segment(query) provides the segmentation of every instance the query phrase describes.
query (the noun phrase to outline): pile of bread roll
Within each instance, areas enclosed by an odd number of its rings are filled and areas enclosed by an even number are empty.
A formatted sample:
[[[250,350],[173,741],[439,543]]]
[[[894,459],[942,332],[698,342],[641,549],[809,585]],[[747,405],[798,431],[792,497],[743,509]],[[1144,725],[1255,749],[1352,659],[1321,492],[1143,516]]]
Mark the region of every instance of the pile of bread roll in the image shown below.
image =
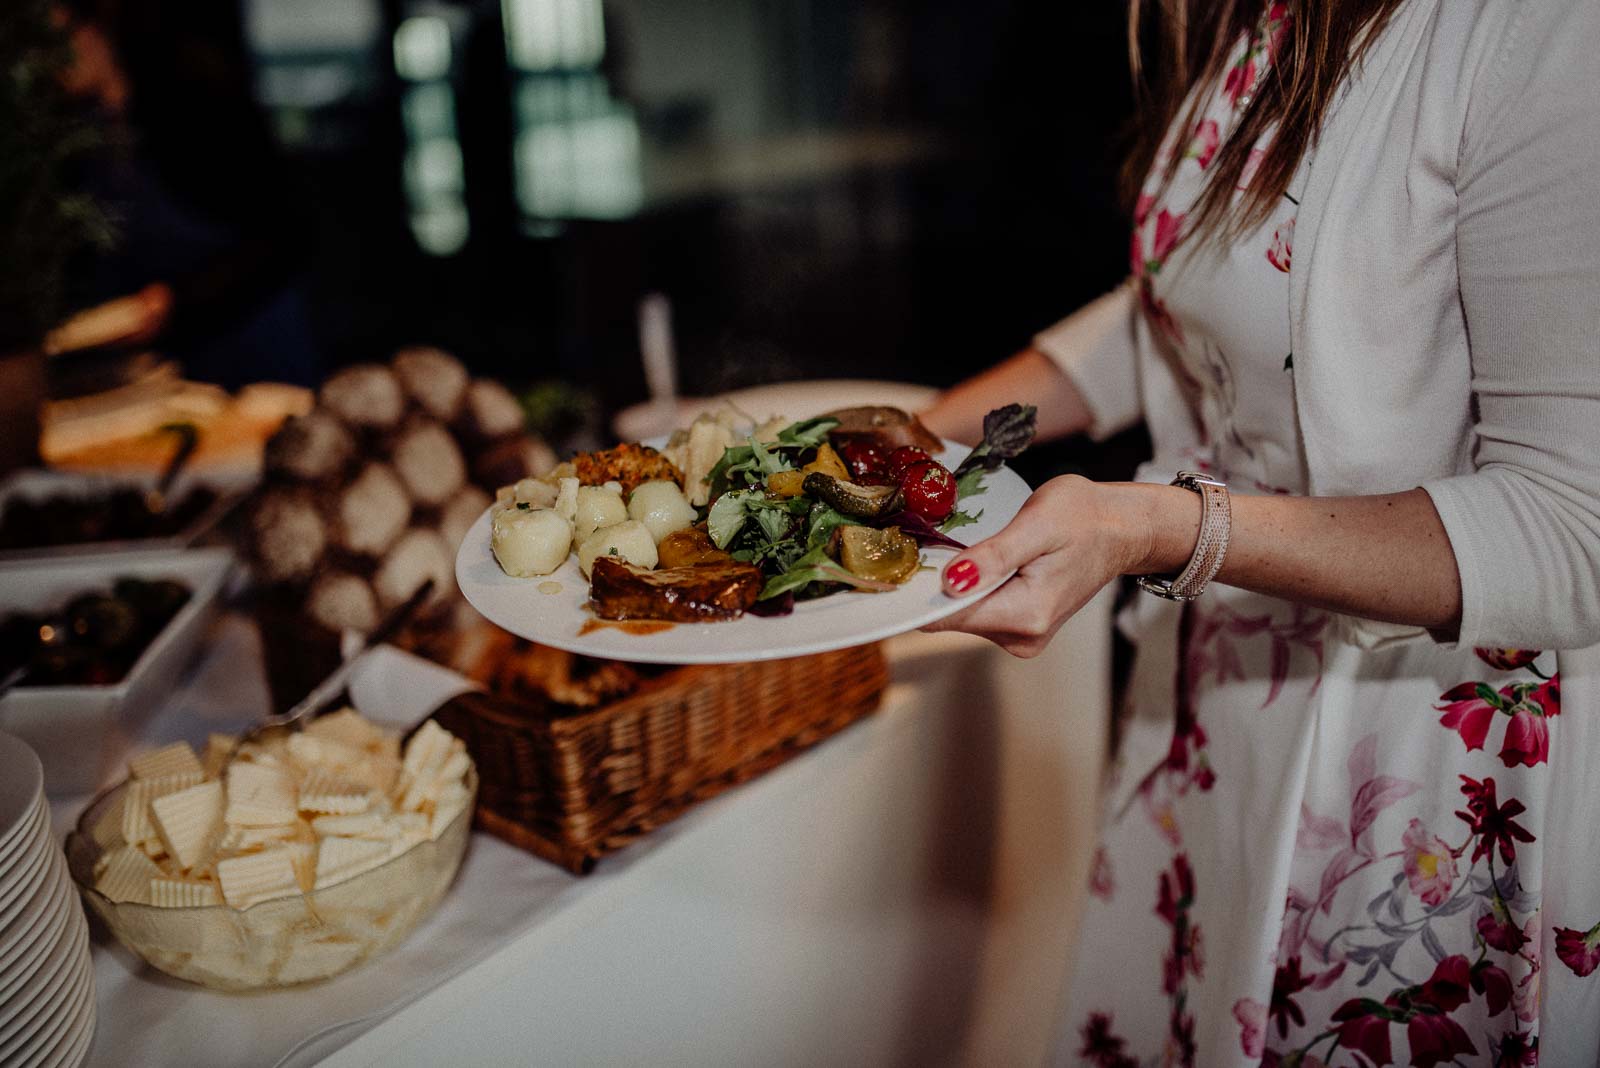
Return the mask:
[[[522,407],[504,386],[487,379],[473,379],[458,360],[434,348],[407,348],[396,354],[388,365],[362,364],[339,371],[321,387],[313,411],[288,420],[266,446],[264,486],[248,516],[247,547],[258,581],[278,597],[301,603],[307,617],[332,631],[371,631],[386,610],[404,601],[426,578],[433,578],[439,600],[452,591],[455,551],[470,526],[492,502],[487,488],[547,473],[557,461],[549,447],[526,432]]]

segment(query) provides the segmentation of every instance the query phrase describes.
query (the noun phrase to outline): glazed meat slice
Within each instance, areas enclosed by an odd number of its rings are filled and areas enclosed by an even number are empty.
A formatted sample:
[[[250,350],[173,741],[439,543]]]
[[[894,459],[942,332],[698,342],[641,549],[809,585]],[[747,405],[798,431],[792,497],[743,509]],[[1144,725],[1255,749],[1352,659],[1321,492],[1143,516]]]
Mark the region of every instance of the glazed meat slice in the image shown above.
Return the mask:
[[[759,567],[739,562],[701,564],[650,571],[607,556],[595,559],[591,576],[591,603],[598,617],[609,620],[654,620],[674,622],[703,622],[736,619],[756,602],[764,582]]]
[[[829,437],[836,447],[850,440],[864,440],[872,442],[887,450],[903,446],[913,446],[935,454],[943,448],[942,442],[925,427],[917,417],[900,409],[886,406],[862,406],[831,411],[825,416],[839,420],[839,425],[830,432]]]

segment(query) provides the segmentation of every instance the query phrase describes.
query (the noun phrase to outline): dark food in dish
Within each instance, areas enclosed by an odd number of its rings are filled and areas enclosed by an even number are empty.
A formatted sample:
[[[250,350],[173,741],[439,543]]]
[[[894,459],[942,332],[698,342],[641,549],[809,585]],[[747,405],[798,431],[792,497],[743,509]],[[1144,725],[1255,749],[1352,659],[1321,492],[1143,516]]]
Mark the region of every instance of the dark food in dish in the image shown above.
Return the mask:
[[[33,498],[18,495],[6,503],[0,517],[0,550],[36,549],[101,542],[176,537],[215,504],[218,495],[208,488],[196,487],[163,511],[152,512],[142,491],[132,486],[105,492],[60,492]]]
[[[121,681],[151,642],[188,601],[191,590],[175,580],[119,579],[110,592],[85,593],[71,600],[60,612],[49,614],[15,613],[0,620],[0,677],[24,665],[29,669],[22,686],[113,685]]]
[[[868,441],[887,451],[904,446],[913,446],[931,453],[938,453],[943,447],[939,439],[924,426],[917,417],[897,408],[882,406],[864,406],[836,410],[826,414],[826,418],[838,420],[839,425],[831,431],[829,437],[836,447],[842,447],[852,441]]]
[[[609,557],[595,559],[591,576],[591,602],[598,617],[608,620],[654,620],[684,623],[734,619],[755,604],[765,579],[756,565],[737,562],[703,564],[649,571]]]

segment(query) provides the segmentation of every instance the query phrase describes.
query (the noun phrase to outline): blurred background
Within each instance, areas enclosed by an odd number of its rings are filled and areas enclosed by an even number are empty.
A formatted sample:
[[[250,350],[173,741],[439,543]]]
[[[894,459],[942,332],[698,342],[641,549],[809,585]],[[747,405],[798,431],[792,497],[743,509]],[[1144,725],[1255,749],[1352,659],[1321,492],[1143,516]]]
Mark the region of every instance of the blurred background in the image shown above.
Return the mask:
[[[1115,283],[1125,269],[1126,224],[1111,193],[1121,130],[1131,104],[1118,5],[871,0],[70,0],[80,99],[93,100],[118,158],[91,169],[92,186],[121,228],[117,248],[70,272],[69,309],[165,285],[157,344],[190,378],[233,387],[261,379],[313,384],[329,371],[413,344],[435,344],[515,389],[555,380],[593,397],[599,420],[645,396],[636,320],[641,296],[658,291],[671,300],[682,393],[699,395],[794,378],[863,377],[945,385],[1017,350],[1034,332]]]

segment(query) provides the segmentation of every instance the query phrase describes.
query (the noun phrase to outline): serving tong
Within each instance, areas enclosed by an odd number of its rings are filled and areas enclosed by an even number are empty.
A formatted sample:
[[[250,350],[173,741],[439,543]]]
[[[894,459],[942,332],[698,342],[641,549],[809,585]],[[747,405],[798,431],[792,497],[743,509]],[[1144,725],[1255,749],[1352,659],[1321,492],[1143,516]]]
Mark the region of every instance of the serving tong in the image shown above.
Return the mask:
[[[234,762],[243,747],[270,732],[279,730],[298,731],[322,709],[342,693],[357,663],[366,652],[394,637],[429,599],[435,587],[435,581],[430,577],[417,587],[408,599],[390,612],[363,640],[361,645],[303,698],[284,713],[263,717],[234,743],[223,763],[224,770]]]

